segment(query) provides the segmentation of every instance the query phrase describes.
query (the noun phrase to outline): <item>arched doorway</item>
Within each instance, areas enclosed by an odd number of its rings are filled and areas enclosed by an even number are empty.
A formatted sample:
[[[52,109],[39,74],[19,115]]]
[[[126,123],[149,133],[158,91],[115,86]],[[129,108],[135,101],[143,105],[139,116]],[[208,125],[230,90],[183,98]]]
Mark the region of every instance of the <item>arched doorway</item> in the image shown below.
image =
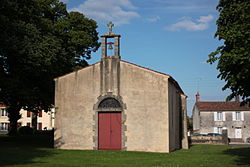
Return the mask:
[[[121,150],[122,146],[122,130],[121,132],[122,127],[121,120],[122,120],[121,109],[121,104],[116,99],[112,98],[107,98],[105,99],[99,103],[98,108],[99,109],[98,116],[98,149],[101,150]]]

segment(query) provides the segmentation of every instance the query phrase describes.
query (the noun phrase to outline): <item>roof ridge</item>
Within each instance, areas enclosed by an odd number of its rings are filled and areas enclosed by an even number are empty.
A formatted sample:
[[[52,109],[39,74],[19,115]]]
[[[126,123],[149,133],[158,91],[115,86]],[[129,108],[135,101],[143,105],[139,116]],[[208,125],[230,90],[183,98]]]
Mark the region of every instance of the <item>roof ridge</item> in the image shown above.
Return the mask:
[[[127,63],[141,68],[144,69],[154,72],[159,74],[164,75],[169,77],[171,82],[174,84],[181,94],[182,94],[186,96],[182,89],[181,88],[178,83],[171,75],[164,73],[148,68],[138,65],[134,63],[133,63],[123,60],[120,59],[121,62]],[[82,68],[77,70],[75,70],[71,72],[65,74],[54,78],[54,80],[58,80],[56,79],[63,77],[72,73],[75,72],[82,70],[95,65],[101,62],[102,61],[99,61],[95,63]]]
[[[69,72],[65,74],[54,78],[55,81],[57,79],[63,77],[72,73],[82,70],[95,65],[101,62],[99,61],[97,62],[92,64],[79,69],[75,70],[71,72]]]
[[[241,106],[241,103],[239,102],[231,101],[225,102],[227,101],[208,101],[204,102],[196,102],[196,104],[195,104],[199,109],[201,111],[234,111],[232,110],[237,111],[250,111],[250,106],[246,105]]]
[[[178,83],[171,75],[157,71],[149,68],[138,65],[134,63],[129,62],[124,60],[119,60],[125,63],[127,63],[141,68],[144,69],[154,72],[159,74],[164,75],[169,77],[171,82],[175,85],[180,92],[182,94],[186,96],[188,95],[185,95],[185,94],[181,88]]]
[[[138,65],[134,63],[129,62],[124,60],[120,60],[120,61],[133,65],[140,67],[147,70],[155,72],[161,74],[171,77],[171,75],[161,72],[155,70],[145,67],[144,67],[140,65]]]

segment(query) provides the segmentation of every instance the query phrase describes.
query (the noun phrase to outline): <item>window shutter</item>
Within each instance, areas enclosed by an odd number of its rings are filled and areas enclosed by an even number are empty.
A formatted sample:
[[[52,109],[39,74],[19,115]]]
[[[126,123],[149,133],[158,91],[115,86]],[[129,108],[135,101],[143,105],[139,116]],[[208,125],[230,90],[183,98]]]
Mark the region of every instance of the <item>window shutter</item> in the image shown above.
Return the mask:
[[[214,112],[214,121],[217,121],[217,112]]]
[[[225,112],[222,112],[222,120],[225,121],[226,121],[226,116]]]
[[[216,127],[214,127],[214,133],[218,133],[218,128]]]
[[[235,121],[236,121],[236,112],[232,112],[232,120]]]
[[[241,121],[244,121],[244,112],[242,110],[241,115]]]

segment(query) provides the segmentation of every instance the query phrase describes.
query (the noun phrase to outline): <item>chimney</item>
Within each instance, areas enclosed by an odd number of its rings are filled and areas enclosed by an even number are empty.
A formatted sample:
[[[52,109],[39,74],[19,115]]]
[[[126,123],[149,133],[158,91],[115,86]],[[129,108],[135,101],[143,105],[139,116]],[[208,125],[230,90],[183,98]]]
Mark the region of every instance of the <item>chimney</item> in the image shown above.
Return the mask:
[[[235,102],[240,102],[240,99],[239,95],[236,95],[235,98]]]
[[[196,98],[196,102],[199,102],[200,100],[200,95],[198,91],[196,95],[195,94]]]

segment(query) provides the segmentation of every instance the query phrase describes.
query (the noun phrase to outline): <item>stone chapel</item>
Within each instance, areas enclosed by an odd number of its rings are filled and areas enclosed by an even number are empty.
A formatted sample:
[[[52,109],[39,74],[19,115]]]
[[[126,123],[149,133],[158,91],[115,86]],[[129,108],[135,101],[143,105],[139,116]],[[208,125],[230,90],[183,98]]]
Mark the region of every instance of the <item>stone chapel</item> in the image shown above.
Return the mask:
[[[55,78],[55,125],[54,144],[55,148],[64,149],[103,150],[121,150],[136,151],[159,152],[170,152],[180,148],[188,149],[186,100],[187,96],[185,95],[177,82],[169,75],[159,72],[122,60],[120,56],[120,35],[113,33],[112,28],[113,24],[109,23],[109,32],[102,36],[102,41],[101,45],[102,53],[101,61],[77,71]],[[109,55],[109,51],[113,51],[111,55]]]

